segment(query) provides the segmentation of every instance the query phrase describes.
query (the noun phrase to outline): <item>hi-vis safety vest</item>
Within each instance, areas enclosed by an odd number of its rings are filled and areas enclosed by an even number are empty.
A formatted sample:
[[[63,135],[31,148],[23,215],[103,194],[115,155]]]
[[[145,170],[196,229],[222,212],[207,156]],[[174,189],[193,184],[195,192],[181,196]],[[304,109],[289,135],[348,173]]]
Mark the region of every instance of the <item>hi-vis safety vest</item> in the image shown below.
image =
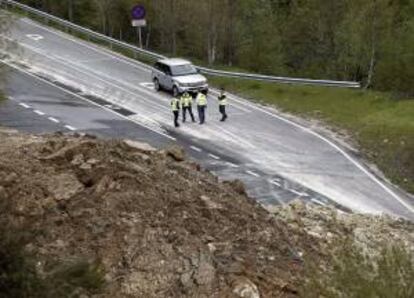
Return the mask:
[[[178,99],[177,98],[173,98],[171,102],[171,105],[172,111],[178,111],[180,108],[180,103]]]
[[[182,107],[189,107],[192,103],[192,99],[191,95],[183,95],[181,98],[181,103]]]
[[[206,106],[207,104],[207,99],[206,95],[205,95],[201,93],[200,92],[197,96],[197,105],[200,106]]]
[[[228,105],[227,104],[227,99],[226,95],[221,95],[218,97],[219,103],[219,105],[224,106]]]

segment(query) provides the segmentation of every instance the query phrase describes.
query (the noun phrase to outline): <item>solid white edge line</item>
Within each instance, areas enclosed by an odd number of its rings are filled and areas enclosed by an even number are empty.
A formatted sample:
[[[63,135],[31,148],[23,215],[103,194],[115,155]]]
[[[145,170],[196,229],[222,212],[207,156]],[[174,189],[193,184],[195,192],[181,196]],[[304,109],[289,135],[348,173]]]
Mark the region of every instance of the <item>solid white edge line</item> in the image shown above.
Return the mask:
[[[361,171],[368,176],[371,180],[377,184],[401,204],[405,207],[410,211],[414,213],[414,206],[412,206],[408,203],[402,199],[383,183],[374,175],[366,169],[341,148],[337,145],[325,137],[314,131],[308,128],[294,122],[283,117],[268,111],[260,107],[254,105],[250,103],[246,103],[242,100],[240,100],[233,96],[233,100],[239,102],[264,113],[270,116],[280,120],[291,125],[301,129],[306,132],[318,138],[326,143],[335,149],[340,153],[355,166]]]
[[[197,152],[202,152],[202,149],[199,148],[195,146],[190,146],[191,149]]]
[[[220,160],[220,157],[217,156],[213,154],[209,154],[210,157],[216,160]]]
[[[30,106],[24,103],[19,103],[19,105],[27,109],[31,107]]]
[[[65,89],[50,82],[33,74],[10,63],[2,60],[0,60],[0,62],[1,62],[15,69],[24,73],[45,83],[56,88],[65,92],[66,93],[76,97],[89,103],[95,106],[99,107],[120,117],[124,119],[132,122],[153,132],[163,136],[171,140],[176,141],[176,138],[172,137],[168,135],[155,130],[129,118],[118,113],[112,110],[100,105],[81,96],[75,93]]]
[[[41,116],[45,115],[45,113],[41,111],[37,110],[34,110],[33,112]]]
[[[250,175],[252,176],[259,177],[260,177],[260,175],[250,170],[246,170],[245,172]]]
[[[260,107],[257,107],[251,104],[247,104],[243,101],[236,99],[233,95],[233,100],[257,110],[262,111],[262,112],[301,129],[313,135],[322,140],[340,152],[341,154],[358,168],[372,180],[380,186],[395,199],[412,212],[414,212],[414,207],[409,204],[402,199],[376,177],[361,165],[342,149],[340,147],[321,135],[315,132],[310,129],[300,125],[283,117],[267,111]],[[139,63],[135,60],[124,57],[119,54],[115,55],[115,53],[107,50],[102,50],[98,48],[87,45],[86,42],[82,42],[78,41],[71,36],[68,39],[73,41],[84,46],[112,57],[118,60],[142,70],[149,71],[150,73],[150,69],[144,69],[144,66],[138,66],[138,64],[148,66],[142,63]],[[40,28],[65,38],[68,38],[61,32],[53,31],[48,28],[41,26],[37,24],[33,21],[31,21],[32,24]],[[24,18],[22,21],[27,22]]]
[[[64,127],[72,131],[76,131],[77,129],[69,125],[65,125]]]

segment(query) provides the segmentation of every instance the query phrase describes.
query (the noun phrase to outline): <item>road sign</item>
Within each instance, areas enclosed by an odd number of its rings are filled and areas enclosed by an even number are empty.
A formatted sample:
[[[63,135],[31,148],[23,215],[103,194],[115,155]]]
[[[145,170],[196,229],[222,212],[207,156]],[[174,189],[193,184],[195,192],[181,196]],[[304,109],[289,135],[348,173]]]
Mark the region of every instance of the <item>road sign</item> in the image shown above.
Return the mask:
[[[137,5],[133,7],[132,12],[132,19],[135,20],[143,20],[145,18],[146,14],[146,10],[144,6],[142,5]]]
[[[146,20],[144,19],[141,19],[137,20],[132,20],[132,26],[135,27],[145,27],[146,25]]]
[[[135,5],[132,9],[132,14],[131,12],[132,18],[132,26],[137,28],[138,33],[139,45],[140,48],[143,48],[142,39],[142,27],[146,27],[146,19],[145,21],[146,12],[145,7],[142,5]]]

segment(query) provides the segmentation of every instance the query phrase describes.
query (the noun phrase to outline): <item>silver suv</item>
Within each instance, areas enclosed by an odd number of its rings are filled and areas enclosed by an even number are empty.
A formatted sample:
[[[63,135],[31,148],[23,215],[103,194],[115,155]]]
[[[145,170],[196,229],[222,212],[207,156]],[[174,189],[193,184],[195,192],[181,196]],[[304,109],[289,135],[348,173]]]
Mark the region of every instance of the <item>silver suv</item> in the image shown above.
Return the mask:
[[[162,59],[155,63],[152,73],[152,80],[157,91],[164,89],[172,92],[174,96],[176,96],[185,92],[193,93],[201,91],[208,91],[208,86],[207,79],[202,75],[198,71],[191,62],[181,59],[173,58],[175,59]]]

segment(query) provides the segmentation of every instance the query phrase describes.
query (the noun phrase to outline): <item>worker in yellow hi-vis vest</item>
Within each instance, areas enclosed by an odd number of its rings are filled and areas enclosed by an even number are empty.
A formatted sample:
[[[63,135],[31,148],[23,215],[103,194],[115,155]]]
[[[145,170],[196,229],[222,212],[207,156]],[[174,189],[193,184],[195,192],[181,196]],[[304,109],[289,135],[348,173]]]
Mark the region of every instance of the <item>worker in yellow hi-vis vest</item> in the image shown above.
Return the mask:
[[[205,93],[207,92],[203,91],[197,94],[196,100],[199,118],[200,122],[198,123],[203,124],[204,124],[205,120],[205,114],[207,106],[207,97]]]
[[[219,112],[221,113],[222,117],[220,121],[225,122],[227,118],[228,117],[226,112],[227,100],[227,96],[226,96],[224,88],[221,88],[220,93],[218,97],[219,107]]]
[[[195,122],[195,119],[192,108],[192,101],[193,99],[191,95],[187,92],[185,92],[181,97],[180,99],[182,111],[182,122],[184,123],[186,122],[186,118],[187,110],[191,118],[192,122]]]
[[[179,127],[180,126],[178,122],[180,107],[180,101],[177,97],[173,97],[171,101],[171,107],[174,117],[174,123],[175,127]]]

